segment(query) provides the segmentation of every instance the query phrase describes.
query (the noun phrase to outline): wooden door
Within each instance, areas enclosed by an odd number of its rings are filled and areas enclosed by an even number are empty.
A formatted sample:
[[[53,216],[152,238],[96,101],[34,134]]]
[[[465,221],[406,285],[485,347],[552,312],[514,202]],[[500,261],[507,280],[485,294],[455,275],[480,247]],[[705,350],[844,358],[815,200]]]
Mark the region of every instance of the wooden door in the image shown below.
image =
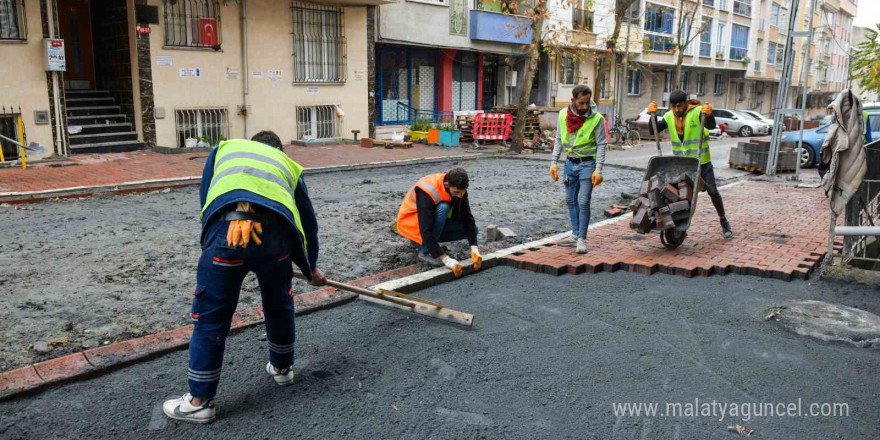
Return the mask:
[[[65,42],[65,52],[67,69],[64,75],[66,87],[72,89],[94,89],[96,85],[94,58],[94,47],[92,35],[92,26],[90,13],[89,0],[58,0],[58,12],[61,35]]]

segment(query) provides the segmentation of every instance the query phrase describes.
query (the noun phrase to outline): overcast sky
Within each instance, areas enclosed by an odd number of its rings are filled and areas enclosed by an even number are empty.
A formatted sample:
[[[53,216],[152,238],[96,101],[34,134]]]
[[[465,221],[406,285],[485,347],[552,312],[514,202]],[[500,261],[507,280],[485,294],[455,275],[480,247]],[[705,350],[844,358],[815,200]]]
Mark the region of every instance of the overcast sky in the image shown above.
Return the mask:
[[[854,25],[864,27],[869,27],[874,28],[876,23],[880,22],[880,0],[860,0],[858,3],[858,9],[857,14],[854,20]]]

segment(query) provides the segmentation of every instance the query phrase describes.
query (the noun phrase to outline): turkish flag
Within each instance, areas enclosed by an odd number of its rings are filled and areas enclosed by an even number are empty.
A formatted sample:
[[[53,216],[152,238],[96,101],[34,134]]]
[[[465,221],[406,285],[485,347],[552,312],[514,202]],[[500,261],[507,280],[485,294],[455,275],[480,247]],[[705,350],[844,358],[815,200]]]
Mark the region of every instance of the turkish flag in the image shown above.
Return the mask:
[[[204,46],[217,46],[219,42],[217,24],[216,18],[199,18],[199,24],[201,40],[201,44]]]

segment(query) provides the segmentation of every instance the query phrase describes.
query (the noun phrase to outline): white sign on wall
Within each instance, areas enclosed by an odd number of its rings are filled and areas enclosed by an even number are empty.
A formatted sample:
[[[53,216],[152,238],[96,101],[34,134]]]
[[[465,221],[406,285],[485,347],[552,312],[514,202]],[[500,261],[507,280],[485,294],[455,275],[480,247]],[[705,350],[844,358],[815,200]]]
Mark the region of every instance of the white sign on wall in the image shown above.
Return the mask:
[[[317,93],[319,92],[319,88],[316,86],[309,86],[307,89],[307,93]]]
[[[251,73],[252,78],[257,79],[264,79],[264,72],[262,71],[252,71],[252,75]]]
[[[62,72],[66,71],[66,62],[64,44],[64,39],[45,39],[45,70],[52,72]]]
[[[180,67],[179,72],[180,77],[190,77],[197,78],[201,76],[201,69],[199,68],[181,68]]]
[[[239,68],[235,67],[227,67],[226,70],[226,78],[229,80],[237,80],[239,77]]]
[[[159,66],[172,66],[173,62],[173,60],[172,56],[168,55],[159,55],[161,56],[157,56],[156,62],[158,67]]]
[[[272,80],[278,79],[279,80],[283,78],[282,71],[280,70],[274,69],[270,69],[268,72],[268,77],[271,81]]]

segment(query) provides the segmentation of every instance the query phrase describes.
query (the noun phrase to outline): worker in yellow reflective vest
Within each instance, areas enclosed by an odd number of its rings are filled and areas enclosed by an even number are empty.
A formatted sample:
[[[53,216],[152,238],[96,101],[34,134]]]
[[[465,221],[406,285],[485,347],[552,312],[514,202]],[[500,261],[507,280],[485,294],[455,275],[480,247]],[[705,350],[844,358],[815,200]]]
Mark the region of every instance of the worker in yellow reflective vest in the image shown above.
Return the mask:
[[[587,85],[577,85],[572,92],[573,96],[567,109],[559,112],[557,133],[551,162],[550,175],[555,182],[559,179],[557,163],[563,148],[567,157],[564,170],[563,182],[566,188],[566,196],[572,229],[571,235],[556,243],[561,246],[576,247],[576,253],[581,254],[587,253],[586,239],[590,218],[590,207],[593,188],[601,184],[604,180],[602,172],[607,144],[604,117],[597,111],[597,107],[592,98],[592,91]]]
[[[700,177],[720,218],[723,237],[727,239],[732,238],[733,234],[730,224],[726,216],[722,198],[718,190],[709,148],[709,141],[708,130],[716,128],[716,122],[712,112],[712,105],[708,103],[701,105],[699,100],[688,100],[685,91],[676,90],[670,93],[669,101],[671,108],[657,123],[658,133],[669,128],[673,154],[678,156],[695,157],[700,160]],[[649,114],[656,113],[658,109],[656,101],[652,101],[647,109]],[[701,114],[705,118],[704,133],[699,132]],[[654,133],[653,125],[649,124],[651,134]]]
[[[254,272],[259,284],[267,333],[268,359],[265,370],[278,386],[293,384],[294,315],[291,265],[296,263],[313,285],[323,285],[327,279],[317,267],[318,251],[317,220],[301,175],[303,168],[283,153],[281,139],[275,133],[263,131],[250,140],[236,139],[222,142],[208,156],[200,188],[202,232],[202,253],[198,265],[191,316],[193,331],[189,347],[190,356],[188,373],[189,393],[164,403],[163,410],[169,418],[206,424],[215,418],[214,398],[220,378],[226,337],[229,333],[243,280],[249,272]]]

